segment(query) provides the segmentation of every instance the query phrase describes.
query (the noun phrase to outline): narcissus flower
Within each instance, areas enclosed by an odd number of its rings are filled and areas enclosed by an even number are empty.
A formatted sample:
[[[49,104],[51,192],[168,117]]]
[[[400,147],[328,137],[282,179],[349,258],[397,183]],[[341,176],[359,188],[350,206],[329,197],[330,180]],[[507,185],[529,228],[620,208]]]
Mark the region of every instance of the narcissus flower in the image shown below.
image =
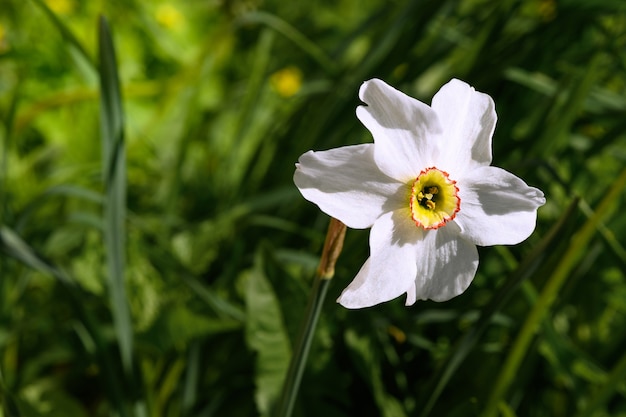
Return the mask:
[[[352,228],[370,228],[370,255],[355,278],[337,300],[347,308],[368,307],[407,294],[406,304],[411,305],[420,299],[447,300],[464,292],[474,278],[478,265],[477,245],[516,244],[526,239],[535,228],[537,209],[546,202],[543,193],[505,170],[492,166],[491,142],[497,118],[493,100],[487,95],[476,91],[464,82],[454,79],[442,87],[434,97],[430,106],[410,97],[375,78],[361,85],[359,96],[366,105],[357,107],[357,117],[373,135],[374,143],[342,147],[326,151],[310,151],[302,155],[296,165],[294,181],[304,197],[319,206],[321,210]]]

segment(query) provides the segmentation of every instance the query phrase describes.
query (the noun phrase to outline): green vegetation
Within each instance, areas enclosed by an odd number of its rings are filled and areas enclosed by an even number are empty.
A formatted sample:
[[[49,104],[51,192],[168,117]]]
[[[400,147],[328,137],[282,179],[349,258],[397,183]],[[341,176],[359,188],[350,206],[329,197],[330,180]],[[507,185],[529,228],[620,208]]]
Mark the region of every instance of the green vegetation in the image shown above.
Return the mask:
[[[368,257],[368,231],[349,230],[320,317],[293,416],[572,416],[581,417],[626,416],[626,108],[626,3],[620,0],[460,0],[276,2],[272,0],[158,1],[0,0],[0,416],[268,416],[277,399],[307,302],[329,218],[301,197],[292,180],[295,160],[306,151],[372,141],[355,116],[360,83],[376,76],[426,103],[449,78],[458,77],[494,98],[499,119],[494,139],[494,162],[546,193],[535,233],[519,246],[480,248],[480,268],[472,286],[462,295],[446,303],[420,302],[407,309],[402,298],[370,309],[350,311],[333,302]]]

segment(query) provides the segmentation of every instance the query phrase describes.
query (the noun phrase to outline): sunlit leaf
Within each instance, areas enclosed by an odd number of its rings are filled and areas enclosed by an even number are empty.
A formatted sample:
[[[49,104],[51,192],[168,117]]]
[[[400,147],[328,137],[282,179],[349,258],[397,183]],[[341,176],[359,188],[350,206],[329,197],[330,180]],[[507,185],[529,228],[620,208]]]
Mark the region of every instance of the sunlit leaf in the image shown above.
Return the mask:
[[[262,258],[257,257],[255,267],[245,275],[246,321],[246,341],[249,347],[257,354],[255,370],[255,399],[259,412],[264,416],[269,415],[272,405],[277,399],[288,368],[291,350],[279,304],[280,300],[276,296],[265,274]]]

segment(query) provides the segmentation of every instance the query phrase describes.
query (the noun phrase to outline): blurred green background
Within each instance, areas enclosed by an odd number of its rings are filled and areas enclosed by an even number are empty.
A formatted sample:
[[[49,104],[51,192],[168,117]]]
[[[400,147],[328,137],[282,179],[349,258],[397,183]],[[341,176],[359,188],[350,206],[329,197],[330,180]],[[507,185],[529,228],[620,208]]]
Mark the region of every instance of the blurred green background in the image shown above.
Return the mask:
[[[620,0],[423,0],[409,1],[353,0],[297,2],[250,0],[89,1],[69,0],[0,0],[0,388],[1,416],[266,416],[277,396],[304,310],[329,218],[301,197],[292,180],[295,162],[301,153],[373,140],[355,116],[360,83],[375,76],[425,102],[453,76],[494,97],[499,119],[494,138],[494,163],[546,192],[547,204],[540,209],[535,234],[518,246],[480,248],[480,266],[472,287],[449,303],[421,302],[407,309],[402,298],[370,309],[350,311],[333,302],[368,257],[368,231],[349,230],[313,344],[294,416],[626,416],[626,224],[624,191],[626,158],[626,3]],[[115,117],[114,75],[103,70],[104,89],[101,93],[98,63],[113,56],[99,51],[98,15],[107,17],[116,49],[124,115],[125,153],[112,152],[100,123],[112,115],[99,105],[110,97]]]

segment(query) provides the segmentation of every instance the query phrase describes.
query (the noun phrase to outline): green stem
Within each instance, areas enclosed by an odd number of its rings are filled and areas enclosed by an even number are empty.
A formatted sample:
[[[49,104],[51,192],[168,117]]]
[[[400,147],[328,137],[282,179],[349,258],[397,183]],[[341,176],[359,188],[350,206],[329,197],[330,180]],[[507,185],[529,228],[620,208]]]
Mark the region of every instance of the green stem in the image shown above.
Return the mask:
[[[303,373],[307,360],[313,336],[330,281],[330,279],[323,279],[319,273],[316,276],[313,288],[310,295],[304,319],[284,384],[276,416],[281,417],[287,417],[291,415]]]
[[[287,417],[291,415],[309,353],[310,347],[317,323],[330,281],[334,275],[336,261],[342,249],[346,230],[346,226],[335,218],[331,218],[314,283],[310,296],[302,325],[283,387],[281,397],[278,404],[276,417]]]

